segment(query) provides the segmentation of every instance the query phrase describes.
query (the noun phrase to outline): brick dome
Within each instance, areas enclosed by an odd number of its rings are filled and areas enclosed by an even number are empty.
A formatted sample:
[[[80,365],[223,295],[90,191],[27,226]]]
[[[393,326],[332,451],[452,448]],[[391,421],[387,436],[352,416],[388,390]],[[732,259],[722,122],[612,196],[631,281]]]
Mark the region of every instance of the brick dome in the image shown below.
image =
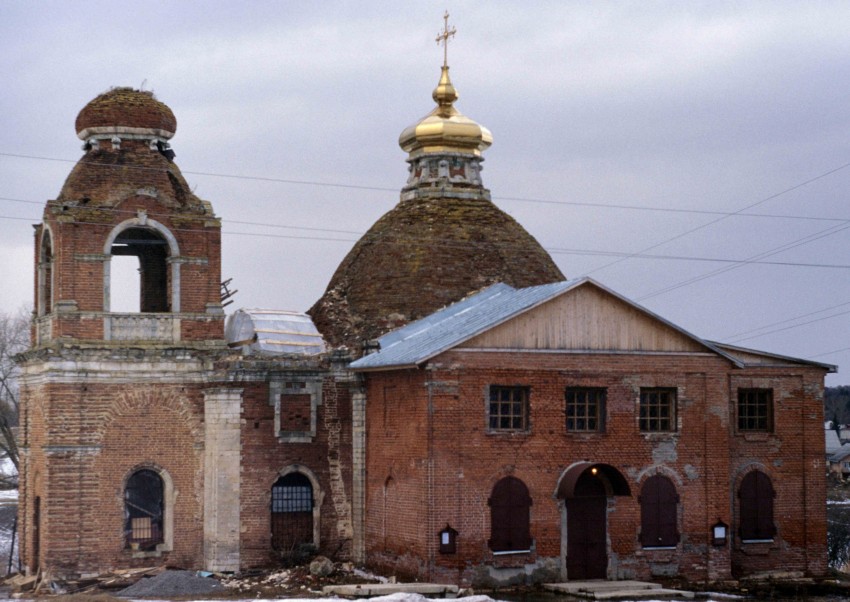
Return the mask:
[[[202,201],[195,196],[174,161],[175,155],[168,142],[176,130],[176,119],[170,108],[155,98],[153,93],[119,86],[99,95],[81,110],[76,120],[77,136],[85,141],[84,154],[68,176],[57,199],[64,202],[83,203],[90,207],[116,207],[127,198],[141,194],[154,197],[168,207],[192,207],[203,212]]]
[[[487,199],[458,196],[407,199],[382,217],[355,245],[337,269],[324,295],[309,311],[318,329],[332,346],[345,345],[355,350],[366,340],[373,339],[396,327],[425,316],[482,288],[497,282],[504,282],[517,288],[565,280],[564,276],[544,249],[522,226]]]
[[[136,90],[128,87],[118,87],[99,95],[85,106],[78,115],[75,124],[78,137],[85,139],[95,133],[121,133],[150,134],[167,139],[171,138],[176,130],[176,119],[170,108],[155,98],[152,92]]]

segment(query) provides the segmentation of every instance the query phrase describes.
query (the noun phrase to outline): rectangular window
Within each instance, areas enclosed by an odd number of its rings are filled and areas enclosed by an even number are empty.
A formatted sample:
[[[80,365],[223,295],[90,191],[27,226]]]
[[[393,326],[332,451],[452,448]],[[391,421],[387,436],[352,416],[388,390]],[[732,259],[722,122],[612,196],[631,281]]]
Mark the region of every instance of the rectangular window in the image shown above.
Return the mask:
[[[751,389],[738,389],[738,417],[737,422],[739,431],[758,432],[771,432],[773,427],[772,412],[773,403],[772,396],[772,389],[765,389],[751,388]]]
[[[643,388],[640,392],[639,427],[641,432],[671,432],[675,430],[676,422],[676,388]]]
[[[521,386],[506,386],[490,385],[489,390],[489,401],[488,410],[489,430],[494,431],[523,431],[528,430],[528,412],[529,388]]]
[[[606,394],[606,388],[567,388],[565,392],[566,406],[566,428],[568,432],[604,432],[604,425]]]

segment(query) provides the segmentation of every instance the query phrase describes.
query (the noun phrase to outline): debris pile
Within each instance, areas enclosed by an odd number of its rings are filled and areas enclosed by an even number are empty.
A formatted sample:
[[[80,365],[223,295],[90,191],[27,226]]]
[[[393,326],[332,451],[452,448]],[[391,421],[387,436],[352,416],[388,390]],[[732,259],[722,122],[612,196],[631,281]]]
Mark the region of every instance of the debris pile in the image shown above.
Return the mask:
[[[106,592],[124,598],[154,598],[158,599],[212,597],[310,597],[322,595],[322,588],[329,585],[360,584],[382,582],[387,580],[356,568],[350,563],[335,563],[323,556],[317,556],[308,564],[282,569],[262,570],[258,569],[230,575],[155,567],[119,570],[89,578],[70,580],[56,580],[49,572],[31,576],[15,575],[4,581],[17,598],[48,594],[95,594]]]
[[[266,597],[294,596],[303,597],[311,595],[321,595],[323,586],[332,585],[374,583],[387,580],[357,569],[350,563],[335,563],[324,557],[320,556],[313,559],[309,564],[271,571],[248,571],[230,576],[222,576],[221,581],[222,585],[239,595],[251,594]]]

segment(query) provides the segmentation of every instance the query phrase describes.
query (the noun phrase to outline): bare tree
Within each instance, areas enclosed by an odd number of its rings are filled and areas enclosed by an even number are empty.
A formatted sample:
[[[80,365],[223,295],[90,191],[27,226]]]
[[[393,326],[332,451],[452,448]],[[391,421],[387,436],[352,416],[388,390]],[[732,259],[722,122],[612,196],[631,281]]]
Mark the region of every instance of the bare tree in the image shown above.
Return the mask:
[[[19,465],[19,454],[15,434],[15,428],[18,422],[19,389],[17,376],[19,369],[14,359],[15,355],[27,349],[30,343],[30,311],[23,307],[12,313],[0,312],[0,460],[9,459],[14,467],[14,474],[6,474],[0,471],[0,488],[17,487],[17,476]]]

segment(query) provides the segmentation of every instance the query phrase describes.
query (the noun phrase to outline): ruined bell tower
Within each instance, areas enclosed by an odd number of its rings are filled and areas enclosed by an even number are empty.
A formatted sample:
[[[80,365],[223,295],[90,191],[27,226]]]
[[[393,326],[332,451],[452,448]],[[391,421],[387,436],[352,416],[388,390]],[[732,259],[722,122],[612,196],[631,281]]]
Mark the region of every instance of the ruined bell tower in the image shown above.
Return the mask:
[[[116,87],[88,102],[76,119],[76,132],[85,150],[56,199],[47,202],[41,223],[35,226],[35,302],[32,349],[23,355],[21,386],[21,462],[20,513],[22,562],[30,573],[43,568],[56,575],[95,572],[110,567],[150,564],[199,565],[203,556],[204,404],[209,391],[213,360],[224,351],[223,332],[224,314],[220,301],[220,223],[209,203],[195,197],[178,169],[169,142],[177,128],[172,111],[150,92]],[[118,258],[134,257],[138,272],[138,302],[134,311],[116,313],[115,265]]]

